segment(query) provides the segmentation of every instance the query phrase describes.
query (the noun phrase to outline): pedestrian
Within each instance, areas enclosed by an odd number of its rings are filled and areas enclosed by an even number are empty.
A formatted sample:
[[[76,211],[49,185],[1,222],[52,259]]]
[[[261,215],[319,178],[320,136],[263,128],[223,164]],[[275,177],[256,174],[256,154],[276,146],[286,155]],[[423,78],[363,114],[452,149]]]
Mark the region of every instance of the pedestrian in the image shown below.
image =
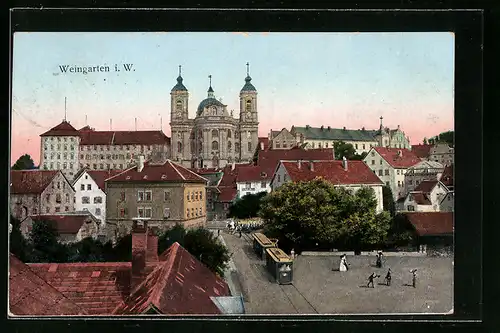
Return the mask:
[[[242,231],[240,226],[239,231],[239,238],[243,237],[242,236]]]
[[[346,260],[346,254],[343,254],[341,257],[339,268],[339,271],[343,272],[348,271],[348,264]]]
[[[377,274],[373,273],[368,277],[368,282],[367,287],[369,287],[371,283],[371,287],[374,288],[374,279],[380,277],[380,275],[375,275]]]
[[[293,260],[295,256],[295,252],[293,248],[291,250],[291,254],[290,255],[292,260]]]
[[[410,270],[410,273],[412,273],[412,284],[413,288],[416,288],[416,273],[417,269],[412,269],[414,270]]]
[[[220,229],[218,229],[218,238],[220,235]]]
[[[378,268],[382,268],[382,253],[380,250],[377,255],[376,263],[376,267]]]
[[[390,286],[392,277],[391,276],[391,269],[389,268],[384,280],[385,281],[387,286]]]

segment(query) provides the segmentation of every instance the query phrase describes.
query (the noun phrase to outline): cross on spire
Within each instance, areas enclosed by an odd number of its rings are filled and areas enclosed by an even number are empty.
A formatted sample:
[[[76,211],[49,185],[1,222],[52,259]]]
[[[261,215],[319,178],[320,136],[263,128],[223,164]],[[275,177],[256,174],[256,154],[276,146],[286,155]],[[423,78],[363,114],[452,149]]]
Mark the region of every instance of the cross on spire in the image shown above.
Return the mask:
[[[246,63],[247,69],[247,76],[249,76],[249,62]]]
[[[179,65],[179,76],[181,76],[181,65]]]
[[[212,76],[210,75],[208,76],[209,80],[209,85],[211,88],[211,80]]]
[[[380,125],[382,128],[382,124],[383,116],[380,116]]]

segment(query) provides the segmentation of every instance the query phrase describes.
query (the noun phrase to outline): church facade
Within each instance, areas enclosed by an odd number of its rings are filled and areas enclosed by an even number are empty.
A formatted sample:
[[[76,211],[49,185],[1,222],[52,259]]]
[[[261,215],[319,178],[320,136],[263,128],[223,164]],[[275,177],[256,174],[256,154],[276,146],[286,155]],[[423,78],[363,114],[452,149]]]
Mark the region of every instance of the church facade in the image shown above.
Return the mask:
[[[171,89],[171,159],[187,168],[223,167],[231,163],[243,163],[251,161],[258,141],[258,116],[257,91],[251,82],[247,64],[247,75],[245,79],[245,83],[240,92],[239,118],[234,117],[232,111],[228,112],[227,106],[217,99],[211,84],[211,77],[206,99],[200,102],[196,110],[195,119],[189,118],[189,91],[183,83],[180,66],[176,85]]]

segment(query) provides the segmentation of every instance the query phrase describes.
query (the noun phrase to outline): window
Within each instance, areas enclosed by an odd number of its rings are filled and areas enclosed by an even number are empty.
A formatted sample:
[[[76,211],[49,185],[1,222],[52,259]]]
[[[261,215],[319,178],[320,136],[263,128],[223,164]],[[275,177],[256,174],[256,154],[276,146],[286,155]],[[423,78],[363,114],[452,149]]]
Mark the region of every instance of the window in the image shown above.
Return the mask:
[[[375,156],[375,152],[373,150],[371,153],[371,156]]]
[[[65,194],[65,202],[68,203],[70,202],[69,194]]]
[[[415,184],[418,185],[419,185],[420,181],[418,180],[416,180]]]
[[[46,213],[50,213],[50,208],[47,206],[45,210],[46,210]]]
[[[163,215],[164,219],[166,219],[170,218],[170,208],[164,208]]]
[[[203,193],[204,192],[200,191],[200,200],[203,200]]]
[[[137,209],[138,214],[136,215],[139,217],[144,217],[144,208],[140,207]]]
[[[385,169],[385,174],[386,176],[389,175],[389,169]]]
[[[383,161],[381,159],[379,164],[382,165],[383,163]]]
[[[190,212],[189,208],[187,208],[186,213],[187,218],[191,217],[190,216]]]
[[[401,187],[401,181],[398,181],[398,185],[396,186]]]
[[[329,144],[327,143],[329,142],[325,143],[325,148],[328,148]]]
[[[147,201],[152,201],[152,191],[150,190],[143,192],[145,193],[145,197],[144,200]]]
[[[36,215],[37,213],[37,208],[33,208],[33,214]]]
[[[322,142],[318,143],[318,148],[322,148],[322,143],[320,143]],[[285,146],[282,147],[285,148]]]
[[[144,201],[144,191],[138,191],[137,201],[139,202]]]
[[[152,208],[150,207],[148,207],[144,209],[144,211],[145,217],[150,218],[152,217]]]
[[[397,172],[397,175],[400,175],[400,170],[398,168]]]
[[[280,182],[281,182],[281,176],[282,175],[278,174],[277,181]]]
[[[215,129],[213,130],[212,131],[212,138],[218,138],[218,134],[219,135],[217,130]]]
[[[267,184],[268,183],[264,181],[262,182],[261,183],[261,188],[266,188]]]
[[[362,145],[363,150],[367,149],[365,148],[365,144]]]
[[[126,216],[126,210],[125,208],[121,208],[119,212],[119,216],[123,218],[124,217]]]
[[[219,149],[219,145],[217,141],[213,141],[212,144],[212,150],[217,150]]]
[[[82,204],[89,204],[90,202],[90,197],[86,196],[83,196],[82,199]]]
[[[248,151],[251,152],[252,150],[252,143],[250,142],[248,142]]]
[[[281,146],[279,142],[276,142],[275,146],[277,147],[275,148],[281,148]]]
[[[56,201],[57,203],[61,203],[62,199],[61,200],[61,195],[62,194],[58,193],[56,195]]]
[[[90,190],[92,189],[92,185],[91,184],[87,184],[87,190],[91,191]]]
[[[56,207],[55,210],[56,214],[58,212],[60,212],[60,207]]]
[[[120,199],[121,201],[125,201],[125,193],[123,190],[120,194]]]
[[[390,186],[390,185],[389,181],[386,181],[386,186]]]
[[[50,194],[46,194],[46,201],[49,202],[50,202]]]
[[[381,169],[379,170],[378,171],[378,175],[381,176],[383,175],[383,170]]]
[[[249,182],[248,182],[245,184],[245,188],[248,189],[252,188],[251,187],[251,183]]]
[[[65,212],[68,212],[69,211],[69,207],[67,206],[65,206]]]
[[[228,130],[227,134],[227,138],[231,138],[232,137],[231,132],[231,130]]]
[[[407,208],[408,211],[415,211],[414,206],[412,205],[408,205]]]
[[[170,201],[171,199],[171,195],[170,191],[165,191],[164,194],[164,201]]]
[[[66,169],[67,168],[67,164],[65,161],[63,164],[63,169]]]
[[[374,165],[375,165],[375,160],[371,160],[371,164]]]
[[[57,182],[57,189],[60,189],[60,182]]]
[[[194,201],[194,192],[191,192],[191,201]]]
[[[199,199],[198,198],[199,192],[195,192],[195,200],[198,201]]]
[[[102,198],[101,196],[97,196],[95,197],[94,198],[94,204],[101,204],[102,202]]]
[[[101,163],[100,165],[100,169],[103,170],[104,168],[104,164]]]
[[[358,144],[355,144],[355,148],[357,151],[358,148]]]

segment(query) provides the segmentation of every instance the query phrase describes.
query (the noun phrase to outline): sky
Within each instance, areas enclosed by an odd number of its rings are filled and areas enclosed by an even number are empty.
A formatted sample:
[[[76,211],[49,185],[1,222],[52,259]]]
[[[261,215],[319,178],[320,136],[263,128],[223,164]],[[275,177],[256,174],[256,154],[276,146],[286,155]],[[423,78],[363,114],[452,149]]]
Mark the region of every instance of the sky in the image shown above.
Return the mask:
[[[13,45],[11,165],[20,156],[27,153],[38,163],[40,151],[40,134],[59,124],[66,117],[77,130],[87,124],[98,130],[110,130],[110,118],[112,130],[135,130],[137,121],[137,130],[162,130],[170,136],[170,92],[182,67],[183,82],[189,91],[189,115],[194,118],[198,104],[207,97],[210,74],[215,95],[233,111],[236,118],[239,114],[239,91],[244,86],[248,62],[252,82],[258,92],[259,136],[267,136],[270,130],[290,129],[292,125],[356,129],[378,129],[382,115],[384,127],[396,128],[399,124],[413,144],[422,143],[423,139],[454,128],[454,34],[446,32],[404,33],[291,33],[193,32],[79,33],[15,32]],[[63,72],[61,66],[109,66],[110,72],[77,73]],[[126,71],[123,64],[132,64],[131,70]]]

